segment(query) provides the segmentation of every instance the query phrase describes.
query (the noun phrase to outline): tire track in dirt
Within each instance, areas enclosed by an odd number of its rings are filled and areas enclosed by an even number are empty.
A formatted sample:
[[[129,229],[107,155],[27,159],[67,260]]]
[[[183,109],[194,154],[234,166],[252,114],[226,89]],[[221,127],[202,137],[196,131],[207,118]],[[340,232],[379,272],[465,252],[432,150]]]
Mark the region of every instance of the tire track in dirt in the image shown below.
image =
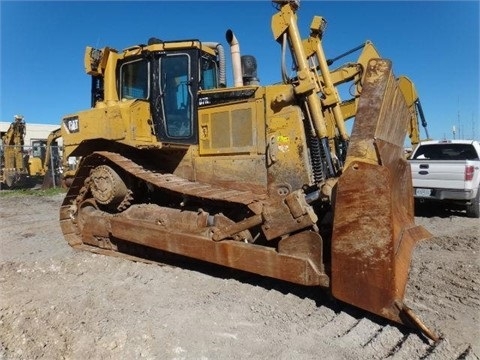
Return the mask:
[[[472,322],[479,310],[478,285],[479,266],[471,256],[479,247],[471,238],[452,234],[452,221],[460,228],[464,219],[449,220],[448,237],[441,234],[430,242],[423,243],[414,257],[406,301],[427,324],[440,331],[444,337],[438,344],[431,344],[414,333],[332,299],[319,289],[301,287],[205,264],[183,261],[176,264],[183,267],[162,266],[140,263],[73,250],[64,243],[57,222],[60,197],[50,202],[35,199],[21,200],[28,208],[16,209],[18,198],[0,202],[0,214],[20,215],[19,227],[16,231],[14,217],[8,218],[8,238],[1,237],[0,245],[9,247],[2,255],[0,266],[0,359],[39,358],[98,359],[138,358],[155,359],[307,359],[430,359],[479,359],[474,345],[476,322]],[[41,231],[35,231],[36,214],[40,214]],[[438,227],[437,218],[426,222]],[[21,236],[27,232],[35,235],[27,238]]]

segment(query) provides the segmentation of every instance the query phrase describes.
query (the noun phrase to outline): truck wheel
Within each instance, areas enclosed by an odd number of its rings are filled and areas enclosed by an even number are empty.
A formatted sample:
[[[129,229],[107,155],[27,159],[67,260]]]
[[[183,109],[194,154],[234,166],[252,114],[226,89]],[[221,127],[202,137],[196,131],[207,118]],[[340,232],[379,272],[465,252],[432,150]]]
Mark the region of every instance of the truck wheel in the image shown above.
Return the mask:
[[[476,218],[480,218],[480,188],[479,188],[476,196],[472,201],[470,205],[467,205],[466,212],[468,217]]]

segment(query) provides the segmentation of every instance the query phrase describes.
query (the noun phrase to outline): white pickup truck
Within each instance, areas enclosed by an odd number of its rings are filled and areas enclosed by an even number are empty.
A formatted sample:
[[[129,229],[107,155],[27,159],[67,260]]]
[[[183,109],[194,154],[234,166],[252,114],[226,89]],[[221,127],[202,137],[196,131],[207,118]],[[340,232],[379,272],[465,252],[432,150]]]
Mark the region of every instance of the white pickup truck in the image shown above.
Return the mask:
[[[443,204],[447,208],[453,206],[460,206],[467,211],[467,216],[480,218],[480,145],[478,141],[466,140],[444,140],[440,141],[424,141],[417,146],[409,157],[409,161],[411,168],[415,202],[436,202]]]

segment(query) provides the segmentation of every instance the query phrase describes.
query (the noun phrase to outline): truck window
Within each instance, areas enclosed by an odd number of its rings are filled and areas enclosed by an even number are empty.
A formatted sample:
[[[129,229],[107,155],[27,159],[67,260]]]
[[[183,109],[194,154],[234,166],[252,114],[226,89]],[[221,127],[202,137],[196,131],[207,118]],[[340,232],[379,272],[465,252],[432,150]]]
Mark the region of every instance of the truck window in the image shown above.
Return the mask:
[[[149,99],[149,63],[145,60],[140,59],[122,64],[120,68],[120,98],[129,99]]]
[[[447,143],[443,144],[435,144],[421,145],[416,152],[413,159],[444,160],[478,160],[479,158],[473,145],[469,144],[456,144]]]

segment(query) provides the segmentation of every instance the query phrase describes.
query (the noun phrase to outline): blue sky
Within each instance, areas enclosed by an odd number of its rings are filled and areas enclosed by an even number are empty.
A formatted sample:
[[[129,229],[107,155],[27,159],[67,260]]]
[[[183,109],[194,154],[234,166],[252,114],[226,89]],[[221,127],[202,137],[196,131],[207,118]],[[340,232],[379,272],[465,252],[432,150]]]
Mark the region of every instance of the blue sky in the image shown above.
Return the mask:
[[[103,47],[108,46],[119,49],[145,42],[153,36],[165,40],[192,38],[223,43],[228,52],[225,34],[226,29],[232,29],[239,41],[241,53],[256,56],[258,65],[258,73],[262,86],[280,81],[280,47],[273,39],[270,26],[271,17],[275,10],[269,0],[245,1],[91,1],[1,1],[0,121],[12,121],[15,114],[23,114],[27,123],[59,124],[62,116],[90,107],[90,80],[82,68],[85,46]],[[393,61],[395,75],[407,75],[415,83],[429,127],[429,133],[432,138],[452,138],[452,127],[456,126],[456,137],[480,139],[479,48],[479,1],[310,1],[302,1],[298,14],[301,37],[307,37],[313,15],[326,17],[328,24],[323,42],[328,59],[334,57],[368,40],[372,41],[382,56]],[[347,61],[356,61],[358,53],[335,63],[336,67]],[[227,82],[233,83],[230,69]]]

